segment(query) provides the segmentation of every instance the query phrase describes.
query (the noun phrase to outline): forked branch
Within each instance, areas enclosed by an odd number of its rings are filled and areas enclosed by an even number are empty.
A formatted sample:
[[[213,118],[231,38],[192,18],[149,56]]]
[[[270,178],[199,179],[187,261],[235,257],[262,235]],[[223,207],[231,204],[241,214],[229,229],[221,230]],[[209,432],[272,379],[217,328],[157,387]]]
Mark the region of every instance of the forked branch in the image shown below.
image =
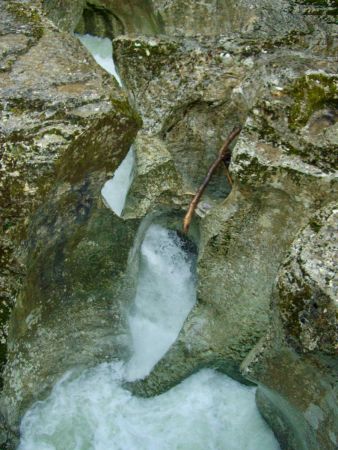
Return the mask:
[[[226,167],[227,175],[230,184],[232,184],[231,178],[227,170],[227,162],[230,161],[230,152],[229,147],[233,140],[237,137],[241,130],[241,127],[235,127],[228,136],[221,149],[218,156],[215,161],[211,164],[209,168],[206,176],[203,182],[198,189],[195,195],[190,204],[186,214],[183,221],[183,229],[184,233],[187,233],[195,210],[199,202],[202,195],[218,165],[223,161]]]

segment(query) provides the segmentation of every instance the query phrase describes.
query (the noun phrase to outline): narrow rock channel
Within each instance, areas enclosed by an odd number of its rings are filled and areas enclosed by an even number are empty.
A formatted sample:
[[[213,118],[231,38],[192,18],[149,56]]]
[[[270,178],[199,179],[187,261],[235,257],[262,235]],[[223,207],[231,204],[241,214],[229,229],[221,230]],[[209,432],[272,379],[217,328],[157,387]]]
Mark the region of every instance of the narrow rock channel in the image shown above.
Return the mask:
[[[279,446],[273,434],[259,414],[255,402],[255,388],[244,386],[224,375],[210,369],[204,369],[193,375],[171,390],[159,396],[148,399],[138,398],[122,387],[124,381],[138,379],[146,376],[174,341],[188,313],[195,302],[194,255],[185,251],[177,234],[158,225],[151,225],[146,233],[141,249],[141,267],[134,306],[129,316],[130,331],[132,338],[132,358],[126,363],[121,361],[101,365],[81,373],[69,372],[55,385],[51,394],[46,400],[38,402],[25,414],[21,426],[21,440],[19,450],[47,450],[82,449],[104,450],[118,448],[122,450],[178,449],[195,450],[213,449],[218,450],[276,450]]]
[[[217,0],[0,0],[0,445],[0,450],[334,450],[338,449],[337,376],[337,329],[338,188],[337,29],[335,4],[332,0]],[[188,231],[183,220],[210,168],[233,129],[241,129],[229,147],[227,157],[216,168],[194,212]]]
[[[128,317],[132,356],[129,360],[102,364],[82,372],[74,371],[67,372],[54,387],[47,400],[37,402],[25,415],[21,424],[21,440],[18,450],[80,450],[89,449],[98,450],[117,449],[126,450],[175,449],[198,450],[277,450],[279,446],[272,432],[261,417],[255,403],[255,388],[242,385],[228,377],[211,369],[203,369],[162,395],[147,399],[138,398],[123,387],[123,383],[144,378],[173,344],[196,300],[196,255],[176,232],[152,223],[146,232],[140,250],[140,265],[135,298]],[[132,178],[134,155],[132,147],[128,154],[116,171],[112,179],[103,186],[102,195],[108,207],[117,215],[121,215]],[[107,56],[110,48],[109,40],[87,36],[78,36],[98,63],[113,75],[118,77],[112,58]]]

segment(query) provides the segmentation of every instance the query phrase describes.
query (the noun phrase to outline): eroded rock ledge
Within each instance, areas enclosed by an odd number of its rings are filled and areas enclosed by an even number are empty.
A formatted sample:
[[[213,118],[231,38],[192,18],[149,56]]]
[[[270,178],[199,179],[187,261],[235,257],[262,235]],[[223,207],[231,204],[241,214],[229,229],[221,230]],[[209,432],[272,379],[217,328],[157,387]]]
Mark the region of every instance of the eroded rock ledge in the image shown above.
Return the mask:
[[[330,203],[325,207],[318,211],[295,239],[278,273],[277,282],[272,295],[273,317],[268,333],[252,351],[242,365],[243,374],[259,384],[257,399],[260,410],[276,432],[282,444],[301,449],[335,448],[337,444],[336,430],[338,425],[336,412],[337,396],[337,326],[336,322],[337,310],[337,274],[333,266],[337,258],[337,203]]]
[[[140,242],[147,223],[160,213],[174,228],[228,132],[239,122],[244,128],[234,148],[230,169],[234,182],[232,192],[221,170],[215,177],[202,201],[202,210],[193,225],[193,239],[199,243],[198,300],[174,345],[146,379],[129,387],[141,395],[159,394],[201,367],[215,367],[240,380],[258,383],[257,401],[262,414],[271,425],[285,449],[333,449],[337,446],[334,380],[337,374],[334,362],[336,307],[332,266],[334,251],[331,241],[337,221],[333,203],[337,195],[337,88],[335,28],[332,19],[332,2],[291,1],[185,2],[96,0],[91,2],[47,0],[29,6],[14,0],[2,5],[6,15],[1,19],[2,71],[0,75],[3,123],[0,137],[4,150],[1,206],[6,208],[3,239],[5,302],[17,303],[12,314],[2,411],[14,433],[24,409],[47,392],[57,377],[69,367],[84,366],[125,355],[128,347],[124,314],[133,293],[133,274],[129,271],[125,280],[128,257],[133,241]],[[135,174],[122,219],[104,207],[99,194],[101,186],[123,158],[141,125],[139,115],[144,123],[134,143],[136,155]],[[76,30],[114,38],[115,58],[126,89],[120,91],[114,81],[98,67],[70,33]],[[41,13],[41,3],[54,25]]]
[[[53,384],[66,368],[79,364],[88,365],[103,360],[117,348],[106,335],[123,335],[117,320],[115,329],[111,330],[116,311],[112,310],[111,301],[118,288],[119,276],[126,264],[128,253],[137,225],[132,220],[125,226],[105,208],[100,198],[101,187],[122,160],[134,139],[141,122],[114,80],[97,66],[75,37],[59,30],[45,18],[39,9],[21,2],[1,2],[0,41],[2,45],[3,70],[0,74],[1,108],[1,122],[0,139],[2,152],[0,193],[2,229],[1,242],[2,364],[7,356],[2,412],[15,432],[21,414],[27,406]],[[114,247],[113,233],[125,236],[126,249]],[[9,331],[9,343],[6,356],[7,312],[15,304]],[[116,258],[116,265],[111,262]]]

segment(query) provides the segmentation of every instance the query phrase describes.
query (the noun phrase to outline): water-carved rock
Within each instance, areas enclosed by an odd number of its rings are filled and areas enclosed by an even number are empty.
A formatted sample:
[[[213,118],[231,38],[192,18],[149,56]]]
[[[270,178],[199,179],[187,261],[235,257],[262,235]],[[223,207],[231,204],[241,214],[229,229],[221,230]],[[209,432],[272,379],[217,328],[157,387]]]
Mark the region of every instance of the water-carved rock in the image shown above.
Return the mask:
[[[337,258],[337,236],[338,220],[336,203],[330,203],[312,216],[307,226],[299,233],[279,271],[276,286],[272,295],[273,318],[271,330],[252,351],[244,362],[242,368],[244,375],[259,384],[257,399],[261,412],[274,429],[280,441],[285,448],[305,449],[334,449],[338,445],[337,429],[338,421],[336,412],[337,396],[337,370],[336,366],[337,338],[337,275],[333,267],[334,262]]]
[[[119,319],[115,319],[116,329],[111,326],[119,308],[112,309],[111,304],[127,262],[128,253],[137,225],[134,220],[127,225],[104,206],[100,196],[101,187],[126,154],[140,125],[140,120],[112,77],[99,68],[76,38],[55,28],[35,6],[12,1],[1,3],[1,31],[0,42],[7,46],[11,35],[15,45],[3,53],[4,68],[0,74],[2,170],[0,187],[2,215],[1,255],[2,259],[2,300],[5,307],[14,307],[11,320],[9,344],[2,402],[2,411],[15,431],[23,410],[49,387],[66,368],[78,363],[87,365],[103,359],[125,347]],[[124,236],[125,247],[114,248],[114,232]],[[5,319],[2,323],[3,330],[8,330]],[[114,344],[109,335],[117,336]]]
[[[176,341],[148,378],[130,387],[145,396],[161,392],[201,367],[215,367],[244,382],[248,380],[259,383],[257,402],[285,448],[300,449],[335,448],[333,393],[330,385],[336,373],[333,366],[334,312],[330,287],[331,268],[326,265],[332,248],[327,244],[333,215],[321,213],[312,220],[314,212],[337,196],[336,158],[337,120],[337,80],[331,8],[326,2],[297,1],[219,2],[185,2],[96,0],[92,2],[47,0],[43,2],[49,16],[65,30],[114,37],[114,53],[130,100],[143,119],[143,129],[136,142],[136,168],[123,219],[111,215],[99,198],[100,187],[126,153],[140,123],[114,82],[103,73],[70,34],[61,32],[41,16],[38,10],[10,0],[2,26],[2,71],[4,129],[7,192],[12,191],[15,201],[7,219],[3,254],[7,265],[6,279],[13,283],[8,298],[14,298],[21,286],[19,271],[24,276],[26,260],[30,267],[12,319],[10,357],[6,372],[4,409],[14,429],[25,406],[48,390],[57,375],[71,365],[90,364],[125,353],[123,306],[119,299],[129,249],[140,219],[147,213],[146,221],[161,210],[183,212],[229,131],[238,123],[245,125],[234,151],[230,168],[234,182],[232,192],[221,169],[203,198],[204,212],[192,223],[199,237],[198,300]],[[296,235],[310,221],[299,244],[295,241],[284,269],[277,273]],[[328,275],[322,279],[313,276],[318,267]],[[119,243],[110,242],[110,233],[119,233]],[[33,351],[42,351],[33,366]],[[28,247],[18,245],[28,235]],[[52,345],[56,360],[47,353]],[[294,274],[294,281],[286,277],[289,271]],[[21,179],[19,165],[27,175]],[[314,237],[319,248],[311,247]],[[25,218],[38,211],[33,220]],[[278,275],[278,291],[273,289]]]

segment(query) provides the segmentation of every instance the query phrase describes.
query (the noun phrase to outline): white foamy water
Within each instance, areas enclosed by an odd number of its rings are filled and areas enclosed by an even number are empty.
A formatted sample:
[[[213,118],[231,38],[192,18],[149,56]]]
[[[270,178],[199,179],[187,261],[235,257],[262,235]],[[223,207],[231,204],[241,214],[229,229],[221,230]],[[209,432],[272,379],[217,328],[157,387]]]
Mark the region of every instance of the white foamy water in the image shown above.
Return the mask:
[[[132,181],[133,170],[135,158],[133,147],[131,147],[128,153],[115,172],[113,178],[107,181],[102,188],[101,193],[107,206],[109,207],[119,216],[121,215],[124,207],[126,198]]]
[[[18,450],[278,450],[279,446],[273,434],[259,414],[255,402],[255,388],[244,386],[226,376],[209,369],[201,370],[164,394],[150,399],[142,399],[134,396],[122,386],[124,381],[144,377],[173,343],[195,301],[194,257],[182,248],[182,242],[175,233],[157,225],[153,225],[148,229],[141,247],[139,280],[133,308],[128,317],[132,341],[133,355],[129,362],[106,363],[83,371],[79,376],[69,372],[57,383],[46,400],[35,403],[25,415],[21,424],[21,439]],[[121,214],[131,181],[134,157],[132,149],[115,173],[114,178],[106,183],[101,191],[106,202],[117,214]],[[110,41],[86,35],[78,37],[94,56],[97,62],[120,81],[115,69]]]
[[[107,38],[102,38],[94,36],[88,34],[84,35],[75,34],[81,42],[87,49],[92,55],[97,63],[108,72],[116,79],[120,86],[122,86],[122,82],[117,72],[113,58],[113,49],[111,40]]]
[[[182,247],[182,242],[175,232],[166,229],[158,225],[151,225],[147,231],[141,247],[141,256],[139,277],[133,311],[129,316],[129,324],[132,337],[133,355],[127,366],[127,377],[131,380],[142,378],[148,374],[156,363],[160,360],[175,340],[187,316],[196,300],[195,280],[192,255],[188,254]]]
[[[278,450],[279,446],[273,434],[258,413],[254,399],[255,389],[244,386],[210,369],[205,369],[187,379],[179,385],[162,395],[148,399],[134,397],[120,385],[123,374],[123,364],[103,364],[91,370],[87,370],[75,379],[66,376],[54,388],[50,396],[44,402],[39,402],[25,415],[21,426],[22,438],[18,450]]]
[[[147,399],[135,397],[123,387],[123,382],[128,379],[143,376],[165,352],[176,337],[195,300],[194,256],[181,246],[187,247],[175,233],[157,225],[151,225],[147,231],[141,247],[140,270],[134,308],[128,317],[133,343],[134,355],[128,363],[121,362],[105,363],[84,371],[79,375],[68,373],[55,386],[47,399],[36,403],[25,415],[21,424],[21,439],[18,450],[278,450],[279,446],[273,434],[259,414],[255,402],[255,388],[244,386],[226,376],[209,369],[202,370],[162,395]]]
[[[125,202],[132,179],[132,175],[135,158],[132,146],[125,158],[116,170],[112,179],[108,180],[102,188],[101,193],[107,206],[111,208],[119,217],[123,210]],[[76,36],[92,55],[98,64],[115,77],[121,87],[122,86],[122,82],[116,70],[113,58],[113,49],[111,40],[107,38],[101,38],[89,35],[77,35]]]

